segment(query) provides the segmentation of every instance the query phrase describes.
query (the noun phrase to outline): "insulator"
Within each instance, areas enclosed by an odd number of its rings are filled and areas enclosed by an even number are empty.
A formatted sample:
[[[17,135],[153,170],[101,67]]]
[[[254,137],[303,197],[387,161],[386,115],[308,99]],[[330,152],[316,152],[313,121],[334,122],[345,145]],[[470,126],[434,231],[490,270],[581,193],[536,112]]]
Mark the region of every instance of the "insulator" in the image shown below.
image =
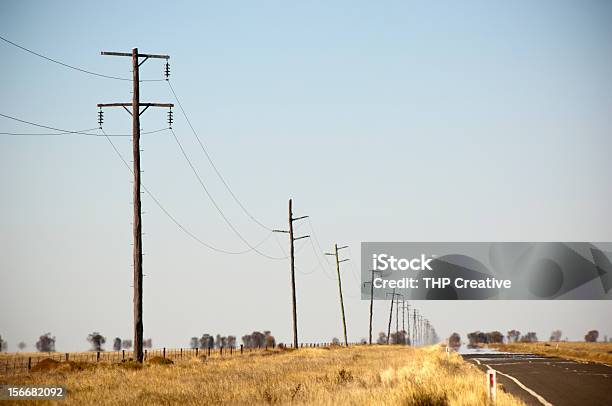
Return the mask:
[[[167,81],[168,80],[170,75],[170,66],[168,62],[166,62],[165,67],[165,73],[164,71],[165,75]]]
[[[168,112],[168,122],[169,128],[172,128],[173,120],[173,113],[170,107],[170,110]]]
[[[100,127],[101,128],[102,128],[103,120],[103,112],[101,108],[100,107],[100,111],[98,113],[98,123]]]

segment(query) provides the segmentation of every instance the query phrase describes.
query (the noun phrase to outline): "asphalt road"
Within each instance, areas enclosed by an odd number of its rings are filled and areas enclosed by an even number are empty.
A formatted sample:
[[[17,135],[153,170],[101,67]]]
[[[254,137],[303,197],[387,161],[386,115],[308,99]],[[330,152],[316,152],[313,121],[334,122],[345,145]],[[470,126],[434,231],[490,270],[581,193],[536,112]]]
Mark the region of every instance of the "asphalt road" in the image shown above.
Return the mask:
[[[558,358],[554,358],[531,354],[517,353],[478,353],[462,355],[464,359],[477,365],[484,371],[491,368],[497,371],[497,382],[502,384],[505,390],[521,399],[529,405],[553,405],[557,406],[582,405],[599,405],[612,406],[612,366],[601,364],[581,362]]]

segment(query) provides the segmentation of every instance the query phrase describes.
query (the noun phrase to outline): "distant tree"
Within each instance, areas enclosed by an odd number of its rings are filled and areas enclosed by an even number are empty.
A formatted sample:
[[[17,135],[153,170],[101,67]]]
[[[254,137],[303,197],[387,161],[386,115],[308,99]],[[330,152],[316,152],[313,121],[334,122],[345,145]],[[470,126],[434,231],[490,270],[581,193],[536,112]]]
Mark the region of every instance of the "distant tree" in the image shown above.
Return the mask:
[[[122,348],[127,350],[131,349],[132,345],[132,340],[130,339],[124,339],[122,342]]]
[[[122,346],[122,342],[121,338],[117,337],[114,339],[113,346],[114,351],[120,351]]]
[[[226,337],[223,337],[219,334],[217,334],[216,337],[216,347],[219,348],[224,347],[224,338]]]
[[[538,340],[537,336],[535,332],[529,332],[525,335],[524,335],[520,338],[520,342],[527,343],[537,342]]]
[[[332,338],[332,345],[340,345],[340,341],[337,337],[333,337],[335,338]]]
[[[5,340],[4,341],[0,335],[0,352],[7,350],[8,344]]]
[[[230,348],[236,348],[236,337],[232,335],[228,335],[230,336],[227,336],[227,346]]]
[[[367,344],[368,342],[369,341],[365,338],[361,338],[360,340],[360,344]]]
[[[453,333],[452,333],[448,340],[449,344],[449,348],[450,347],[454,349],[458,349],[461,345],[461,338],[459,334],[455,332]]]
[[[18,347],[21,352],[22,351],[27,347],[27,344],[23,341],[18,344]]]
[[[36,344],[36,349],[41,352],[54,352],[55,350],[56,337],[51,336],[51,333],[47,333],[45,334],[40,336],[39,339]]]
[[[559,342],[561,339],[562,335],[562,331],[560,330],[555,330],[552,332],[551,333],[549,341],[554,342]]]
[[[268,347],[274,348],[276,345],[275,337],[272,335],[270,331],[264,331],[264,335],[265,343],[264,345]]]
[[[190,348],[194,349],[199,348],[199,338],[197,337],[192,337],[190,340]]]
[[[476,347],[481,344],[487,343],[488,341],[487,335],[483,332],[479,331],[474,331],[476,332],[469,333],[467,336],[469,342],[468,346],[474,348],[472,347]]]
[[[90,343],[92,347],[92,351],[104,351],[103,346],[107,339],[98,332],[94,332],[90,334],[89,334],[86,341],[90,342]]]
[[[489,332],[486,334],[487,338],[487,343],[495,344],[498,343],[503,343],[503,341],[504,337],[502,333],[498,331],[491,331],[493,332]]]
[[[202,349],[213,348],[215,344],[213,336],[206,333],[205,332],[200,339],[200,348]]]
[[[150,338],[143,340],[143,347],[146,348],[150,349],[153,346],[152,339]]]
[[[377,340],[377,344],[386,344],[387,342],[387,336],[384,332],[380,332]]]
[[[584,337],[586,342],[597,342],[597,340],[599,336],[599,332],[596,330],[591,330]]]
[[[391,333],[390,338],[389,340],[390,344],[398,344],[405,345],[406,343],[406,332],[404,331],[397,331],[399,332],[395,332]]]
[[[514,343],[518,341],[520,337],[521,334],[520,331],[516,330],[513,329],[513,330],[508,331],[507,335],[508,343]]]

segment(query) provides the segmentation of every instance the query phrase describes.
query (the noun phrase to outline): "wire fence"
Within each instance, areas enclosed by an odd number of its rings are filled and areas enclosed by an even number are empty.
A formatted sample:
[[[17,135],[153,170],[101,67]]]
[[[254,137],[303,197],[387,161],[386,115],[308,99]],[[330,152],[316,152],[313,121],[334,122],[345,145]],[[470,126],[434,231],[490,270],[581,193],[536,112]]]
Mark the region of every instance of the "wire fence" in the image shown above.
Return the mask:
[[[17,354],[13,355],[3,354],[0,358],[0,375],[16,374],[36,371],[35,366],[42,361],[48,359],[58,362],[62,362],[113,363],[120,363],[129,361],[133,359],[133,351],[126,350],[118,351],[96,351],[73,353],[47,353],[43,352],[27,356]],[[224,358],[259,352],[263,352],[276,349],[293,349],[293,344],[280,344],[271,346],[253,347],[246,347],[242,345],[234,347],[184,348],[173,349],[167,348],[144,350],[144,361],[146,362],[155,357],[160,357],[175,360],[187,359],[195,357]],[[323,343],[301,343],[299,348],[327,348],[336,344],[327,342]],[[363,343],[349,343],[349,346],[357,345]]]

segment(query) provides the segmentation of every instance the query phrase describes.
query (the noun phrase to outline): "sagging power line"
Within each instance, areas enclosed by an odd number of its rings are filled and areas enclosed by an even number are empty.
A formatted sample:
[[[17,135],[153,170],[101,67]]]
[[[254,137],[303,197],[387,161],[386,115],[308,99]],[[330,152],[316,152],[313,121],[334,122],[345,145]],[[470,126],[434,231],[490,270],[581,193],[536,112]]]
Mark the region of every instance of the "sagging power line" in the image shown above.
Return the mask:
[[[56,59],[49,57],[34,51],[0,36],[0,40],[4,41],[4,42],[22,50],[26,52],[51,62],[67,68],[87,74],[108,79],[118,80],[123,81],[132,81],[133,79],[102,74],[65,63]],[[165,79],[142,79],[141,82],[157,82],[162,81]]]

